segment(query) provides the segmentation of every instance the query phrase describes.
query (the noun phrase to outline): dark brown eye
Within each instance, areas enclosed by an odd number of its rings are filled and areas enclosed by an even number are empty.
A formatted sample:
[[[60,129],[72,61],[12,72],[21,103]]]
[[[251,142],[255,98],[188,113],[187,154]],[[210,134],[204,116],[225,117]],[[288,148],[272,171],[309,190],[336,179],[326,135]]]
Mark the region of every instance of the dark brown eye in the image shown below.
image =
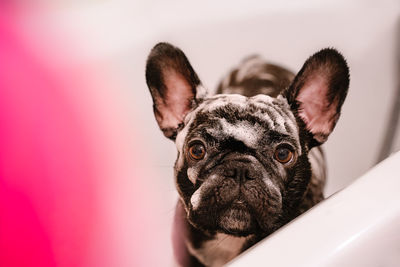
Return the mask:
[[[293,158],[293,154],[294,154],[292,150],[286,147],[278,147],[275,151],[274,156],[276,160],[283,164],[287,163]]]
[[[191,145],[189,149],[189,155],[192,159],[196,160],[200,160],[204,158],[206,151],[204,145],[200,144],[201,143],[198,143]]]

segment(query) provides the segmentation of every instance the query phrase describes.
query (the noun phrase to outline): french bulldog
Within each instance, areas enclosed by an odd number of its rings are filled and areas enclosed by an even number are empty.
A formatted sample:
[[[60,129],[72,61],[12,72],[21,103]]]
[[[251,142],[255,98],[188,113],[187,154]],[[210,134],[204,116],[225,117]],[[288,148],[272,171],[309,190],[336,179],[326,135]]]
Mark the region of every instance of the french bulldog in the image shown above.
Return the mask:
[[[259,56],[248,57],[222,80],[215,95],[209,95],[184,53],[178,48],[166,43],[159,43],[149,53],[146,68],[146,81],[152,97],[154,114],[159,127],[167,138],[176,142],[177,158],[174,169],[176,186],[179,196],[175,214],[173,234],[174,253],[177,263],[182,266],[219,266],[223,265],[248,248],[321,201],[326,177],[324,156],[320,145],[325,142],[337,123],[349,86],[349,69],[343,56],[333,48],[323,49],[308,58],[297,75],[279,66],[267,63]]]

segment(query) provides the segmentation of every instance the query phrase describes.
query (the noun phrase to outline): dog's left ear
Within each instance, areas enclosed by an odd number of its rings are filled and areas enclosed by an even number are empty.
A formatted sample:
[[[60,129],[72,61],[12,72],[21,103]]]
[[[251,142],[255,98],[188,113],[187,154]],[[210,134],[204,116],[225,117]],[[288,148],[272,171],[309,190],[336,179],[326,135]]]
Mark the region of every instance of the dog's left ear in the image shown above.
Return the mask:
[[[311,135],[312,139],[310,143],[310,147],[324,143],[334,128],[339,118],[342,105],[346,97],[349,85],[349,69],[345,60],[341,54],[334,49],[327,48],[320,51],[313,55],[306,61],[289,88],[283,93],[296,116],[304,122],[306,129]]]
[[[159,43],[153,48],[148,57],[146,67],[146,81],[152,96],[154,113],[159,126],[165,136],[173,140],[175,139],[179,127],[183,121],[186,114],[200,102],[205,93],[205,89],[201,85],[200,81],[185,55],[180,49],[167,43]]]

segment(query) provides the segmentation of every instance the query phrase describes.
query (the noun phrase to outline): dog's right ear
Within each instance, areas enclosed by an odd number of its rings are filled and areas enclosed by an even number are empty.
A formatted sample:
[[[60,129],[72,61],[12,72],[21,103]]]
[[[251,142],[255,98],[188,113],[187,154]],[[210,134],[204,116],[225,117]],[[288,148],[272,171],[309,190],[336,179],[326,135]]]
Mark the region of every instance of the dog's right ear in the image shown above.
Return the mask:
[[[175,139],[179,127],[183,122],[184,118],[189,111],[196,106],[201,99],[197,90],[201,83],[197,75],[190,64],[184,53],[179,49],[167,43],[158,43],[152,50],[147,60],[146,71],[146,81],[152,96],[154,114],[160,128],[163,132],[165,136],[173,140]]]

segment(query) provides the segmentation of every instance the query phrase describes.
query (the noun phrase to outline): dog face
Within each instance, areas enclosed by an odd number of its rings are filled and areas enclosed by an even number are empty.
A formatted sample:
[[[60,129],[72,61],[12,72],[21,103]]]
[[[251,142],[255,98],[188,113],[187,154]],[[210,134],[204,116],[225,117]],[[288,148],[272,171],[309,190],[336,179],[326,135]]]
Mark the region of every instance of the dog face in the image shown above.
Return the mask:
[[[155,116],[160,128],[166,137],[175,140],[178,152],[175,168],[176,185],[187,214],[187,219],[195,228],[211,233],[220,232],[240,236],[270,233],[293,217],[306,192],[312,173],[308,156],[310,149],[325,142],[338,120],[342,104],[347,93],[349,82],[349,72],[345,61],[339,53],[332,49],[321,50],[308,59],[289,87],[276,98],[261,94],[251,97],[235,94],[220,94],[213,96],[208,96],[197,75],[181,50],[166,43],[160,43],[154,47],[149,56],[146,68],[146,80],[153,98]]]
[[[178,134],[176,140],[179,156],[175,166],[176,170],[178,188],[185,201],[190,220],[196,227],[207,230],[223,231],[227,233],[239,235],[246,235],[259,231],[271,231],[275,228],[282,213],[282,203],[285,184],[289,179],[297,175],[310,177],[308,161],[304,157],[305,146],[300,143],[299,130],[294,116],[286,100],[282,97],[275,99],[265,95],[259,95],[249,98],[239,95],[218,95],[203,101],[193,112],[186,115],[184,127]]]

